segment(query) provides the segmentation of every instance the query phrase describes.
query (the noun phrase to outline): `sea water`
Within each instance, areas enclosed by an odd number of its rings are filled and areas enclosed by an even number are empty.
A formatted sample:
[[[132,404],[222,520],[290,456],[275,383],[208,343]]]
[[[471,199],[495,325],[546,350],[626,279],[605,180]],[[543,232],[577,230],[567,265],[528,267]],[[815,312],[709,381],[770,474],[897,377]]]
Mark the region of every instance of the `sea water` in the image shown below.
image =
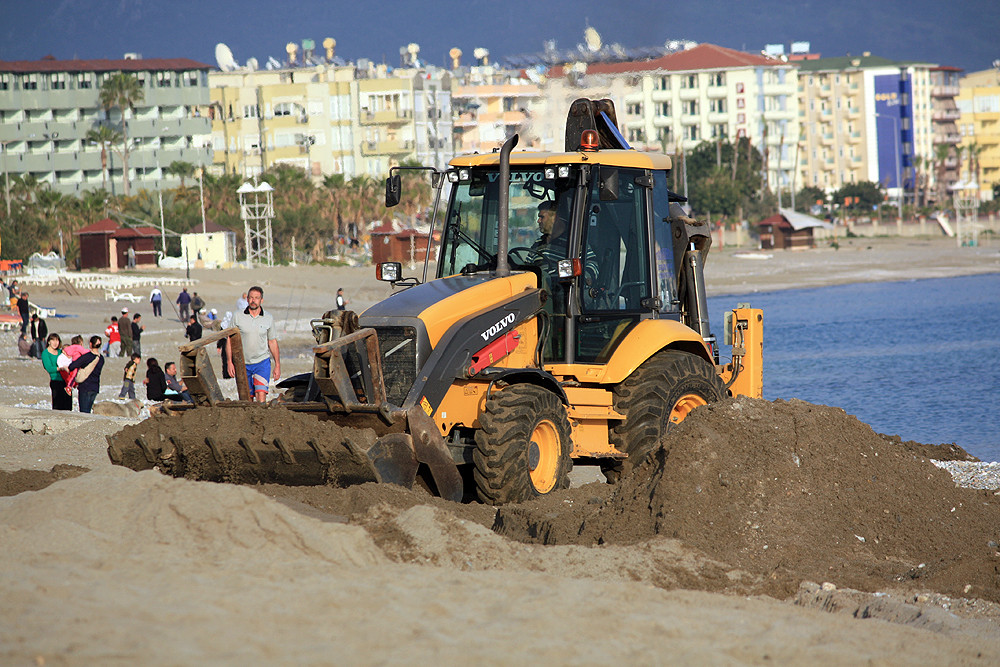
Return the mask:
[[[1000,461],[1000,273],[979,276],[846,285],[786,291],[720,296],[709,299],[713,328],[721,340],[722,312],[742,301],[764,310],[764,399],[798,399],[842,408],[880,432],[929,444],[955,443],[985,461]]]

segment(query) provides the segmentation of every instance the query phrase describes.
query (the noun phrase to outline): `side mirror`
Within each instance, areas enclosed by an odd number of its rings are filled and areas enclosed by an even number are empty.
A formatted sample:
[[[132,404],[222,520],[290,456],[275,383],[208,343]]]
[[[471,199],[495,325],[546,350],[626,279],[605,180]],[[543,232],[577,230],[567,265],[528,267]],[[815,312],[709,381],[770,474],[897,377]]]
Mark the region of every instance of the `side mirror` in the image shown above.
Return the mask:
[[[401,274],[401,263],[397,262],[384,262],[376,265],[376,279],[381,281],[392,282],[396,282],[400,280]]]
[[[617,169],[602,168],[600,172],[599,191],[600,201],[614,201],[619,199],[619,173]]]
[[[385,194],[385,203],[386,207],[394,207],[399,203],[401,196],[401,179],[399,174],[393,174],[386,179]]]

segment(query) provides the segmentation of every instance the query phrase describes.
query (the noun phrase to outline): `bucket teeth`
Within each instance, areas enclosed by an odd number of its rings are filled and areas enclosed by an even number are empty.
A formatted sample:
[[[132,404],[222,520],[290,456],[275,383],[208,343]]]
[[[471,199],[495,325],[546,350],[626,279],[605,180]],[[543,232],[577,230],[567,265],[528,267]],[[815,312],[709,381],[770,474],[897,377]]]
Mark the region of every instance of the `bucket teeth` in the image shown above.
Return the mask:
[[[239,445],[243,448],[246,453],[248,459],[252,464],[259,465],[261,462],[260,458],[257,453],[248,442],[247,438],[241,437],[238,441]]]
[[[215,462],[221,464],[224,460],[221,450],[218,445],[212,437],[206,437],[205,442],[212,454],[213,458]]]
[[[296,462],[291,450],[286,446],[280,438],[274,438],[274,444],[281,454],[283,462],[287,464],[294,465]]]

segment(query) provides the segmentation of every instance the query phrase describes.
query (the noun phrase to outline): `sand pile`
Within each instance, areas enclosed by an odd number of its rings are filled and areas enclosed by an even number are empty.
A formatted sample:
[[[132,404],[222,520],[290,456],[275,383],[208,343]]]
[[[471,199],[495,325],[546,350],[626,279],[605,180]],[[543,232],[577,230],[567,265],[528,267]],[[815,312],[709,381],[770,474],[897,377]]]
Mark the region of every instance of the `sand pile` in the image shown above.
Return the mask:
[[[826,581],[863,590],[928,589],[956,596],[966,595],[1000,601],[1000,499],[993,492],[956,487],[950,475],[841,410],[807,403],[741,399],[699,409],[672,433],[664,447],[626,479],[606,502],[583,507],[565,504],[585,489],[535,505],[500,509],[497,529],[511,538],[555,544],[632,544],[658,536],[675,538],[717,560],[766,579],[766,592],[782,598],[793,594],[802,580]]]

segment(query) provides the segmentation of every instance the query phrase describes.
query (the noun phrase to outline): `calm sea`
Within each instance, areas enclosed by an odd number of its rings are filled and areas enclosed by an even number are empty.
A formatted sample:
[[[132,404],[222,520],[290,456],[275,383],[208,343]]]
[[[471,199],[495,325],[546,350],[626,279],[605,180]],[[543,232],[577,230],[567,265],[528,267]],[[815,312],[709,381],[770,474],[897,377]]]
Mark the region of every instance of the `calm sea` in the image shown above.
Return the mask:
[[[709,300],[714,330],[721,336],[721,312],[741,301],[764,309],[764,398],[798,399],[842,408],[880,432],[926,443],[956,443],[985,461],[1000,461],[1000,273],[980,276],[864,284],[713,297]]]

